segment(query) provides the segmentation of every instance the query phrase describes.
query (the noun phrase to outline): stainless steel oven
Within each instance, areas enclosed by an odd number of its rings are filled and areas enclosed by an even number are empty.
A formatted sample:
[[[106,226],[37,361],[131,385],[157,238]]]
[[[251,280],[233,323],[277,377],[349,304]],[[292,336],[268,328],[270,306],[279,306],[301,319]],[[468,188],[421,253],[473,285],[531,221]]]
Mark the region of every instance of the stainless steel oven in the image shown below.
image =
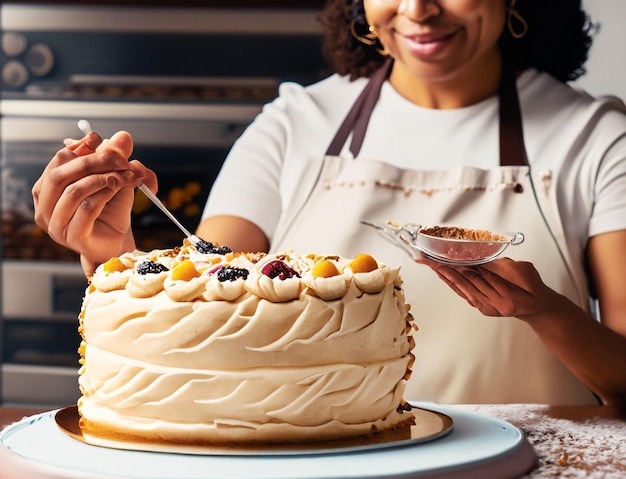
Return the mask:
[[[0,123],[2,240],[0,342],[0,402],[57,406],[74,402],[79,394],[77,386],[78,348],[77,317],[86,284],[75,253],[55,244],[33,222],[31,186],[66,137],[80,137],[76,121],[85,117],[104,138],[124,128],[136,139],[133,155],[158,172],[160,183],[159,195],[191,230],[196,226],[211,185],[233,141],[259,112],[263,104],[275,96],[281,80],[313,81],[325,73],[315,9],[161,8],[28,5],[8,2],[0,7],[2,29]],[[178,245],[182,239],[179,232],[138,193],[132,216],[140,248],[149,249]]]

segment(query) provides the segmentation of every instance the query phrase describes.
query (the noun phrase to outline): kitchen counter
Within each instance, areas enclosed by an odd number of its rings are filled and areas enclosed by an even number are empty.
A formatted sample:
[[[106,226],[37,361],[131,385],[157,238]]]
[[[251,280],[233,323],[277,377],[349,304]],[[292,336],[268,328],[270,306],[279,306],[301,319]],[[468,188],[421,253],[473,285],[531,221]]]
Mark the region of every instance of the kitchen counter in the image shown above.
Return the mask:
[[[615,408],[606,406],[559,406],[512,404],[508,405],[462,405],[454,407],[507,421],[522,430],[535,449],[539,459],[538,466],[523,478],[563,477],[570,478],[620,478],[626,476],[626,417]],[[0,478],[40,479],[59,478],[63,476],[45,474],[40,471],[28,468],[26,461],[18,461],[16,466],[6,467],[13,454],[0,445]],[[43,411],[35,409],[8,407],[0,407],[0,429],[15,422]]]
[[[534,448],[539,458],[539,464],[533,471],[522,477],[535,479],[552,477],[567,478],[586,478],[619,479],[626,477],[626,412],[607,406],[554,406],[527,404],[511,404],[509,405],[466,405],[458,407],[502,420],[514,425],[523,431]]]

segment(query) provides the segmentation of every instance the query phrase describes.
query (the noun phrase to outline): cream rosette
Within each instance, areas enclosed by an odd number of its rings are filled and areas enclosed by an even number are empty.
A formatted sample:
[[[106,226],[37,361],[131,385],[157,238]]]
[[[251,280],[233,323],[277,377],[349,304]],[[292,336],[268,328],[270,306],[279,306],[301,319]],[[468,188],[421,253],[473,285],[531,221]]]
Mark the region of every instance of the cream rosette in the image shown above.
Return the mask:
[[[165,280],[163,286],[168,296],[173,300],[177,302],[184,302],[193,301],[201,297],[204,293],[206,289],[207,276],[201,276],[193,278],[189,280],[173,280],[170,275]]]
[[[351,281],[351,275],[350,275],[344,273],[333,276],[327,277],[314,277],[311,273],[303,276],[302,280],[312,293],[323,300],[328,301],[339,299],[345,295],[349,288]]]
[[[360,272],[354,273],[349,267],[343,271],[351,274],[356,285],[361,291],[368,293],[378,293],[388,284],[393,283],[399,274],[399,269],[392,269],[383,264],[379,264],[379,268],[369,272]]]
[[[300,295],[303,285],[301,278],[297,276],[283,279],[276,277],[273,278],[261,272],[264,266],[273,261],[281,261],[271,257],[268,261],[256,265],[256,267],[251,269],[248,277],[245,282],[246,289],[252,294],[275,303],[288,301],[297,299]]]
[[[91,279],[91,284],[100,291],[105,292],[124,289],[133,274],[132,268],[121,271],[105,272],[103,265],[100,265],[94,274]]]
[[[219,281],[217,274],[209,275],[205,285],[205,291],[202,296],[206,301],[234,301],[246,292],[245,281],[242,277],[232,281]]]
[[[126,286],[127,291],[131,297],[140,298],[147,298],[155,295],[164,289],[164,281],[169,275],[169,271],[162,271],[164,272],[156,273],[140,274],[136,273],[132,274]]]

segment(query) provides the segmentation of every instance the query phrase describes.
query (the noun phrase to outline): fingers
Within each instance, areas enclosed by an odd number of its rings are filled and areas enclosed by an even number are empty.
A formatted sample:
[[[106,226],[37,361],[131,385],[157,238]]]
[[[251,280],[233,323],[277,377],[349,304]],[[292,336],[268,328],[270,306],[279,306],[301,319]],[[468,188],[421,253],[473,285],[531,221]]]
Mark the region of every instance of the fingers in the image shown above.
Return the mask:
[[[133,149],[132,137],[127,132],[118,132],[106,141],[93,132],[80,140],[68,139],[64,141],[65,147],[58,151],[34,185],[32,191],[35,208],[35,220],[55,241],[81,253],[81,260],[93,264],[103,261],[116,254],[134,247],[134,241],[130,227],[130,215],[134,197],[134,188],[143,181],[154,191],[157,187],[156,175],[138,161],[128,161]]]
[[[433,260],[422,254],[422,255],[414,260],[416,263],[425,265],[431,268],[444,283],[449,287],[458,295],[467,301],[471,306],[475,306],[470,297],[472,295],[464,288],[460,286],[467,282],[460,273],[457,272],[456,268],[448,267],[437,261]]]
[[[95,192],[94,187],[98,186],[103,187],[124,180],[128,185],[141,183],[142,175],[147,169],[145,167],[132,169],[127,160],[133,146],[132,138],[127,132],[118,132],[109,140],[102,141],[96,133],[91,133],[81,140],[66,140],[67,146],[59,151],[46,167],[42,175],[34,184],[32,192],[35,208],[35,222],[47,231],[54,210],[69,186],[78,183],[77,188],[68,190],[71,197],[60,203],[66,206],[76,206],[83,200]],[[92,183],[85,185],[83,180],[94,175]],[[107,173],[119,173],[109,178],[105,177]],[[75,210],[71,210],[66,214],[70,214]]]
[[[127,149],[126,142],[129,141],[125,138],[121,148],[116,141],[109,146],[110,141],[103,142],[96,133],[91,133],[81,140],[65,140],[66,147],[58,151],[46,167],[34,190],[34,196],[39,196],[41,190],[45,184],[46,180],[51,180],[64,186],[91,173],[103,173],[108,171],[128,169],[128,155],[125,154]],[[132,151],[132,139],[130,142]]]
[[[133,143],[132,136],[128,132],[124,131],[119,131],[113,135],[110,139],[103,142],[103,146],[105,144],[116,149],[121,155],[127,159],[129,158],[132,152],[133,148]]]
[[[79,155],[72,161],[63,165],[63,168],[59,168],[55,173],[70,183],[78,179],[93,174],[100,174],[110,172],[120,172],[130,170],[129,160],[133,147],[132,137],[126,132],[122,131],[115,134],[109,139],[98,142],[93,136],[99,138],[96,133],[91,133],[86,137],[88,141],[84,142],[74,153],[81,148],[90,152],[84,155]],[[128,179],[133,178],[129,174]]]
[[[119,210],[114,203],[121,204],[125,201],[132,203],[134,189],[129,187],[116,188],[109,175],[107,181],[112,187],[103,187],[81,201],[70,220],[60,217],[55,217],[51,223],[50,229],[56,232],[62,230],[62,235],[70,245],[80,245],[80,251],[89,251],[95,247],[89,243],[91,237],[97,237],[93,234],[98,227],[102,229],[107,228],[106,232],[98,231],[98,235],[111,236],[127,232],[122,228],[129,227],[130,223],[122,220],[116,221],[114,213],[107,215],[106,210],[111,207],[115,210]],[[125,198],[121,198],[122,194]]]
[[[136,173],[137,178],[141,178],[141,182],[145,184],[152,192],[156,193],[158,190],[158,180],[156,174],[151,170],[145,166],[138,160],[131,160],[130,165],[131,169]]]
[[[464,298],[474,305],[481,303],[485,298],[497,293],[491,285],[475,270],[471,268],[453,268],[442,266],[436,269],[438,275],[444,278],[448,285],[461,292]]]
[[[470,299],[464,292],[463,290],[459,288],[453,278],[450,277],[450,275],[445,275],[436,270],[435,271],[439,278],[459,296],[465,300],[471,306],[475,306]]]
[[[509,258],[501,258],[485,264],[470,267],[444,265],[428,259],[420,259],[418,263],[427,265],[458,295],[487,316],[503,316],[508,317],[525,315],[534,312],[551,297],[552,291],[542,280],[538,272],[532,263],[521,261],[515,261]]]
[[[68,139],[64,140],[64,145],[65,143],[67,149],[74,152],[78,156],[80,156],[95,152],[97,148],[102,142],[102,138],[95,132],[91,132],[82,139],[78,140]]]
[[[477,309],[487,316],[512,316],[514,306],[507,300],[510,286],[502,277],[480,267],[451,267],[443,265],[433,267],[438,276],[458,295],[467,301],[469,305]]]
[[[129,170],[121,172],[111,172],[103,174],[93,175],[83,178],[66,187],[49,213],[47,221],[47,232],[56,241],[62,244],[71,243],[67,235],[67,230],[71,225],[74,229],[78,228],[85,234],[89,233],[92,229],[91,223],[95,221],[109,201],[124,188],[129,188],[129,176],[134,178],[134,173]]]

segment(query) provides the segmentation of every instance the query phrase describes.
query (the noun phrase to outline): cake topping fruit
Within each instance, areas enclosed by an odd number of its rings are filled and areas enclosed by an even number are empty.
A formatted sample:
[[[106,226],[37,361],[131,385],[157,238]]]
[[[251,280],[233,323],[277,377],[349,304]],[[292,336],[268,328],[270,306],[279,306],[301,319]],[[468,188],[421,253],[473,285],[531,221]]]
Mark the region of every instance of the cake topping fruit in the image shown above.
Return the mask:
[[[238,278],[241,278],[245,280],[248,276],[249,272],[247,269],[232,267],[224,267],[219,269],[217,273],[217,277],[220,282],[230,281],[234,281]]]
[[[152,274],[157,274],[162,272],[169,271],[167,267],[163,264],[152,261],[144,261],[138,265],[136,269],[137,273],[141,275]]]
[[[172,270],[171,277],[173,281],[179,280],[188,281],[201,275],[196,269],[194,264],[190,259],[185,259],[176,265]]]
[[[206,240],[198,239],[200,240],[196,241],[195,246],[198,252],[207,254],[212,252],[212,251],[215,247],[213,243],[205,241]]]
[[[208,254],[219,254],[224,255],[233,251],[227,246],[217,246],[210,242],[201,239],[195,243],[196,250],[201,253]]]
[[[376,260],[371,256],[367,254],[361,253],[355,257],[352,261],[349,266],[351,270],[355,273],[361,273],[370,272],[379,268]]]
[[[336,266],[332,261],[326,259],[317,263],[313,268],[311,273],[313,277],[320,277],[327,278],[339,275],[340,273]]]
[[[103,269],[105,273],[120,272],[125,270],[129,268],[117,257],[114,257],[109,260],[103,264]]]
[[[300,276],[295,270],[282,261],[278,260],[273,260],[268,263],[263,267],[261,271],[264,275],[268,276],[272,279],[278,277],[281,281],[289,278],[297,277],[299,278]]]

